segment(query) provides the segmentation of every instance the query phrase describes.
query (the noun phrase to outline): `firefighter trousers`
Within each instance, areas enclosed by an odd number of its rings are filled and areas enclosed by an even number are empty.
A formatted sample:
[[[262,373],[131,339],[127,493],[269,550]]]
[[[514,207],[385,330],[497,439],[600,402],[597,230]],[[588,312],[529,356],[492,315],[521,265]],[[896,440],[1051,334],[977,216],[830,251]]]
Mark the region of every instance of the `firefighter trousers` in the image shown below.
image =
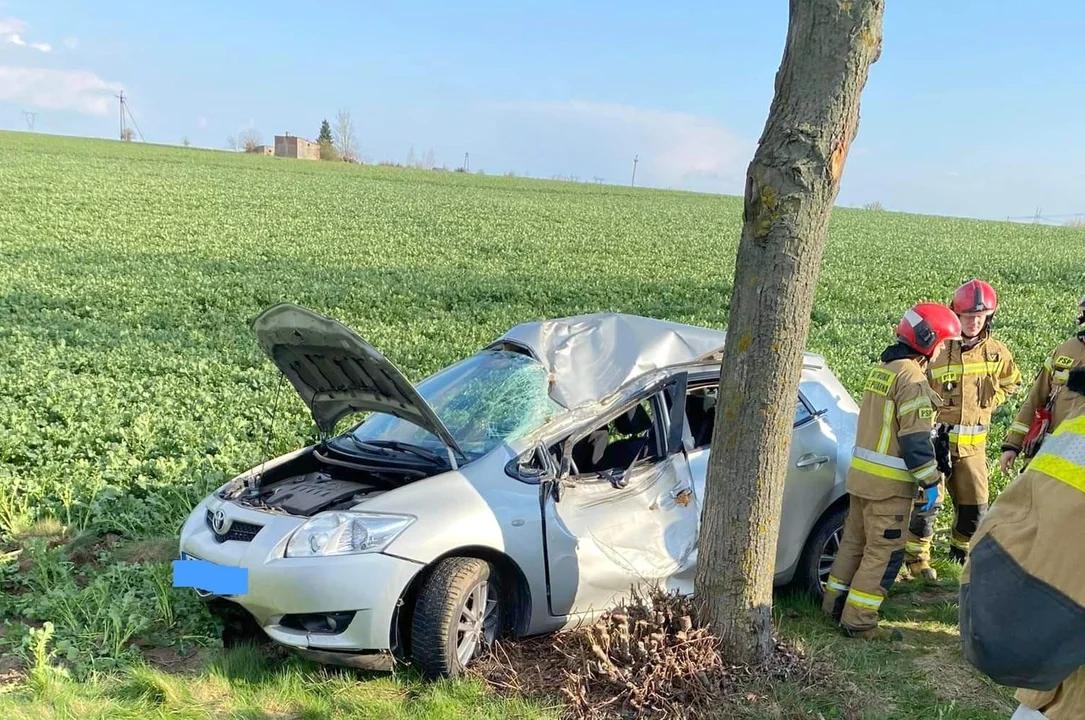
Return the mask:
[[[885,597],[895,581],[904,559],[905,534],[914,500],[906,497],[895,497],[882,500],[869,500],[852,495],[839,549],[830,572],[823,602],[823,611],[841,623],[845,630],[860,632],[875,628],[879,623],[879,609]]]
[[[929,565],[935,520],[947,493],[953,503],[954,513],[954,523],[950,541],[952,559],[962,562],[968,552],[971,540],[987,508],[988,502],[988,468],[985,448],[976,453],[965,457],[952,456],[952,472],[945,482],[944,488],[940,486],[938,499],[933,509],[920,513],[918,501],[913,509],[906,545],[907,562],[910,567],[921,567]]]

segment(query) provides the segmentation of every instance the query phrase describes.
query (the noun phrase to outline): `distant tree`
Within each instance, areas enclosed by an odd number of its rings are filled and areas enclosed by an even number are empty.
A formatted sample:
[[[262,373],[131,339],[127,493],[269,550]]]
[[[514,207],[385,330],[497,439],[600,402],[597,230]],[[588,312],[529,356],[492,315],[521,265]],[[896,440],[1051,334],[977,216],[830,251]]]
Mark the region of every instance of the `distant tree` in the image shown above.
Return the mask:
[[[134,137],[134,132],[131,128],[125,127],[122,131],[120,135],[120,140],[127,142],[131,142]]]
[[[237,151],[239,147],[239,144],[236,136],[231,135],[226,138],[227,147],[233,151]]]
[[[335,148],[331,127],[325,118],[321,124],[320,131],[317,138],[319,146],[319,154],[321,160],[330,161],[337,161],[341,159]]]
[[[337,120],[334,135],[334,149],[342,160],[348,162],[358,162],[357,142],[354,134],[353,123],[350,113],[346,110],[340,109],[337,114]]]
[[[422,162],[422,166],[424,169],[431,170],[435,167],[435,157],[433,148],[431,146],[427,151]]]
[[[246,153],[254,153],[263,143],[261,134],[256,128],[251,128],[242,133],[240,139],[240,143]]]
[[[415,152],[413,144],[410,147],[407,157],[406,164],[407,167],[417,167],[417,162]]]
[[[187,136],[186,136],[182,138],[182,143],[184,147],[188,147],[191,146],[191,142]]]

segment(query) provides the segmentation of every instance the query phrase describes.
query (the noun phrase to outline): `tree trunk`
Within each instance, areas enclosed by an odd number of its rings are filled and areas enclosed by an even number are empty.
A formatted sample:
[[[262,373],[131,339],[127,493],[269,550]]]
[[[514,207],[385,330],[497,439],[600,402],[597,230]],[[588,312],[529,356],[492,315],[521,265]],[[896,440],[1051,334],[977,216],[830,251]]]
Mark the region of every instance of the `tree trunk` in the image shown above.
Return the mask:
[[[723,353],[716,422],[707,477],[696,586],[702,616],[721,640],[728,660],[755,664],[768,658],[773,649],[771,607],[776,548],[801,366],[830,217],[848,149],[858,127],[860,97],[870,66],[880,55],[884,0],[791,0],[788,35],[767,123],[747,173],[743,229],[737,255],[726,346]]]

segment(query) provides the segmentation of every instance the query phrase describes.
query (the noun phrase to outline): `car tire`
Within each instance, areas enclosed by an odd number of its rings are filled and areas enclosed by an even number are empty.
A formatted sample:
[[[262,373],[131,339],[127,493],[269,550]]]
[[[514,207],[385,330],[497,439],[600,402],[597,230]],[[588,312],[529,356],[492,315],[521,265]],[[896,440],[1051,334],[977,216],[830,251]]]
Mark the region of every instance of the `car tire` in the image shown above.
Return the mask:
[[[847,512],[847,505],[832,510],[816,524],[809,536],[800,561],[795,580],[795,587],[820,601],[824,594],[824,585],[829,570],[838,550]]]
[[[476,558],[454,557],[441,560],[421,585],[414,610],[411,635],[411,656],[413,663],[425,678],[458,677],[476,656],[480,645],[492,643],[500,634],[502,613],[501,592],[496,572],[488,562]]]

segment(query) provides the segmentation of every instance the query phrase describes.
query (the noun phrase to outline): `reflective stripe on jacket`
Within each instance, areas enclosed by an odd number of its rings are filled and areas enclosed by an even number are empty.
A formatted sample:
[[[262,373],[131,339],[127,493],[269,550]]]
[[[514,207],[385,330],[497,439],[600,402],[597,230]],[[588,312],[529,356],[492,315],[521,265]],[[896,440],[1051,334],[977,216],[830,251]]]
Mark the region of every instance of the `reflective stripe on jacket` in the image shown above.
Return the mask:
[[[937,422],[951,425],[950,440],[952,453],[961,457],[984,453],[992,414],[1008,397],[1016,392],[1021,383],[1021,374],[1011,352],[1005,344],[993,338],[988,332],[973,347],[965,349],[959,340],[951,342],[947,350],[929,369],[930,384],[944,402],[937,416]]]
[[[931,435],[934,419],[940,400],[930,387],[922,365],[912,356],[881,363],[870,371],[865,383],[858,422],[857,436],[846,484],[848,493],[867,499],[879,500],[895,497],[916,497],[918,481],[927,485],[939,476]]]
[[[1044,408],[1053,391],[1055,396],[1049,432],[1053,431],[1063,419],[1075,414],[1085,412],[1085,396],[1063,391],[1070,368],[1085,367],[1085,331],[1060,345],[1045,360],[1043,364],[1002,445],[1003,450],[1011,449],[1020,452],[1026,435],[1033,421],[1035,411]]]
[[[1000,684],[1020,688],[1016,699],[1053,720],[1085,717],[1085,551],[1085,411],[1064,420],[1021,475],[1014,479],[992,505],[977,530],[961,580],[960,625],[964,653],[969,662]]]

